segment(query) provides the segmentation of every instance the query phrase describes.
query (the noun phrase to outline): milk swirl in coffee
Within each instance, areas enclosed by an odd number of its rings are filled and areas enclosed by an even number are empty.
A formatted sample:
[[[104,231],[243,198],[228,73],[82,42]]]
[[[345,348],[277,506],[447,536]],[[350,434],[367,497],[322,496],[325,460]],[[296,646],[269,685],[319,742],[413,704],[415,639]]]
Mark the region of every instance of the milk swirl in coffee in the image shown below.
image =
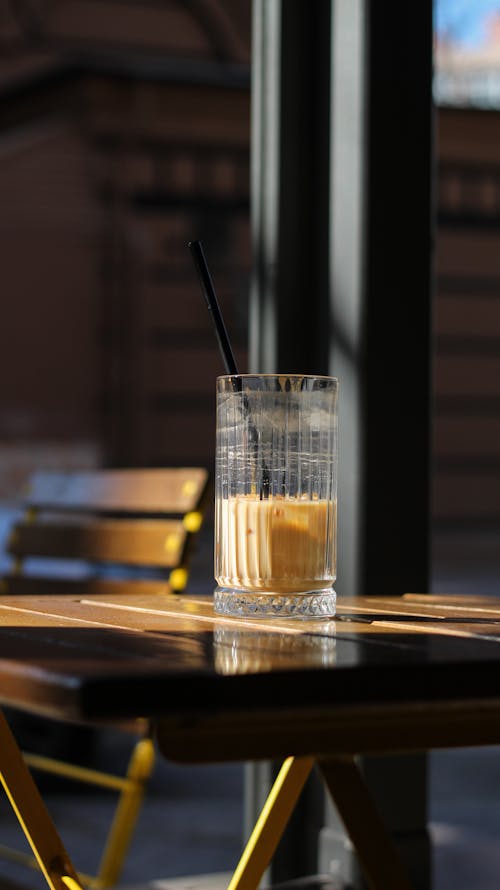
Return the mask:
[[[247,588],[278,593],[307,591],[333,583],[336,575],[335,530],[335,505],[333,501],[317,499],[273,497],[262,499],[256,494],[219,499],[216,508],[216,552],[215,557],[217,581],[222,587]]]

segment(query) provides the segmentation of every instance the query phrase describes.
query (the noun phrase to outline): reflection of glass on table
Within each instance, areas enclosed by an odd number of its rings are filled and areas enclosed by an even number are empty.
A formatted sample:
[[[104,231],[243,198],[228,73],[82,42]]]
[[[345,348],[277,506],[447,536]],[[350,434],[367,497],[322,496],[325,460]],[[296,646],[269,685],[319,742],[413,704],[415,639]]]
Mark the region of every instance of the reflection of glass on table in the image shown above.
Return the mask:
[[[336,662],[336,649],[335,622],[331,621],[322,626],[322,634],[306,633],[285,633],[239,630],[216,625],[214,632],[214,650],[216,671],[224,675],[230,675],[275,670],[297,669],[301,664],[301,655],[308,668],[333,666]]]

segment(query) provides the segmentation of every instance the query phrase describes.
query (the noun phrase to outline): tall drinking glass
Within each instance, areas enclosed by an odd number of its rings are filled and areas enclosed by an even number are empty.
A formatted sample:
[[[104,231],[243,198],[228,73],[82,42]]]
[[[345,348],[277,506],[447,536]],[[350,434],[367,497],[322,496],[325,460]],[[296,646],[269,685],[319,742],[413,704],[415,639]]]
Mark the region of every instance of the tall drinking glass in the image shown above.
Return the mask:
[[[336,573],[337,471],[337,412],[338,382],[335,378],[309,375],[247,374],[222,376],[217,379],[217,411],[215,501],[215,576],[217,583],[214,600],[216,612],[231,615],[321,617],[330,617],[335,614],[336,595],[333,589]]]

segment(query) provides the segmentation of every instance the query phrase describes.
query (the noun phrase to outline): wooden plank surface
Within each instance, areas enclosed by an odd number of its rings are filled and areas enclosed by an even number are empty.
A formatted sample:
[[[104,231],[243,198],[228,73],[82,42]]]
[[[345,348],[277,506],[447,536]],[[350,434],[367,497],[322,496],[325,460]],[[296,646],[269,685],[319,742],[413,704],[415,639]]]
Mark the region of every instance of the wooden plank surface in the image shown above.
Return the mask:
[[[400,598],[367,597],[341,600],[336,620],[246,619],[216,616],[210,598],[141,593],[134,594],[0,596],[0,702],[42,713],[69,718],[159,716],[180,719],[207,711],[222,714],[280,707],[316,708],[407,702],[500,699],[500,600],[491,598],[426,597],[415,594]]]
[[[164,596],[171,593],[170,584],[164,579],[144,579],[129,578],[123,579],[94,577],[93,575],[73,578],[43,576],[32,574],[17,574],[13,573],[0,579],[0,594],[6,594],[18,596],[39,596],[58,595],[75,596],[79,598],[100,594],[106,596],[119,593],[136,595],[142,593],[152,596]]]
[[[187,533],[181,520],[129,519],[93,519],[79,522],[56,521],[32,522],[20,522],[13,528],[8,544],[8,553],[18,557],[36,556],[63,559],[79,559],[100,562],[113,562],[126,565],[174,567],[180,563]]]
[[[207,482],[208,474],[205,468],[188,467],[190,468],[104,470],[75,473],[40,472],[33,475],[26,499],[27,503],[38,508],[49,508],[119,512],[158,514],[176,513],[181,514],[196,508]]]

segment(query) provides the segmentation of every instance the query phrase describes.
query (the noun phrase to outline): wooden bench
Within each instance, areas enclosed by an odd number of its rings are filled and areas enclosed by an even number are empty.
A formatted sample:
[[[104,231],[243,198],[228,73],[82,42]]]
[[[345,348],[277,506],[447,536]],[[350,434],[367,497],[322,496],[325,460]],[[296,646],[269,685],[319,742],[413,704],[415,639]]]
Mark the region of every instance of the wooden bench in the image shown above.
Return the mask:
[[[12,528],[7,545],[13,563],[11,572],[1,580],[2,594],[42,596],[57,594],[91,597],[105,593],[126,594],[130,591],[166,598],[182,591],[187,583],[189,562],[194,539],[201,526],[208,493],[208,472],[202,468],[105,470],[76,473],[39,472],[33,476],[24,500],[24,515]],[[135,734],[136,739],[125,776],[113,775],[75,763],[33,752],[24,755],[31,768],[119,792],[118,803],[96,876],[84,876],[86,885],[98,888],[110,886],[118,880],[148,780],[154,766],[154,749],[148,720],[135,720],[113,726]],[[0,853],[32,864],[35,860],[0,846]],[[77,735],[72,727],[65,731],[66,748],[70,748]],[[53,733],[61,736],[62,728],[53,723]]]

